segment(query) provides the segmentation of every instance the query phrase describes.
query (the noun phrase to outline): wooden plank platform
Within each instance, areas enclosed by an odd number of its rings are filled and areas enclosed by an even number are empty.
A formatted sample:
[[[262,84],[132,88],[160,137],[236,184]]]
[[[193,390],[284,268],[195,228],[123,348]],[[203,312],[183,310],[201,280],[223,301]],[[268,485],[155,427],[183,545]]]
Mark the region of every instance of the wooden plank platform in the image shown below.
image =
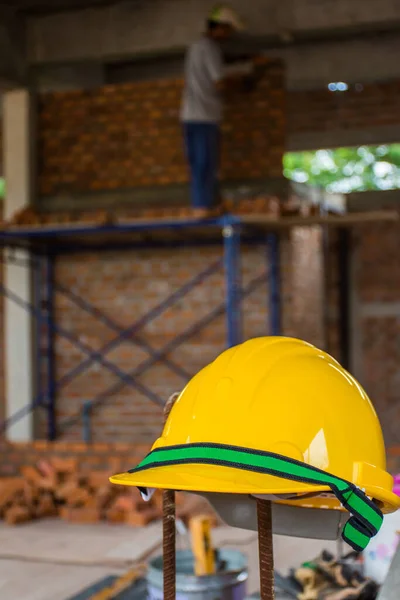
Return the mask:
[[[269,214],[227,215],[203,220],[182,218],[145,220],[138,219],[114,224],[100,226],[89,223],[81,223],[8,227],[0,231],[0,245],[4,247],[16,247],[47,251],[78,251],[102,249],[113,246],[123,247],[160,245],[173,247],[180,244],[218,243],[222,241],[222,233],[225,227],[243,225],[243,241],[257,241],[257,234],[296,227],[324,226],[333,227],[349,227],[370,223],[399,221],[399,213],[393,209],[367,212],[351,213],[341,215],[291,216],[277,218]]]
[[[360,225],[368,223],[381,222],[394,222],[399,221],[400,217],[399,212],[392,210],[382,210],[378,211],[350,213],[342,215],[320,215],[305,217],[297,216],[275,219],[267,215],[245,215],[240,218],[244,224],[251,225],[263,226],[269,229],[281,229],[294,227],[321,226],[329,226],[340,227]]]

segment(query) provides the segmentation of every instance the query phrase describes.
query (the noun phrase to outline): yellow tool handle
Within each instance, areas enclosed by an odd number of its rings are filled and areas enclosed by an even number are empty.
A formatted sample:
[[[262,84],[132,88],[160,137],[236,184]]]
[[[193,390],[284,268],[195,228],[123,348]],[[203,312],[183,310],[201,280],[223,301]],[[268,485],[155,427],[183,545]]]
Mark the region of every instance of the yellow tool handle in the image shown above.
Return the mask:
[[[145,574],[146,570],[145,566],[141,566],[132,569],[117,579],[111,586],[106,588],[90,597],[90,600],[111,600],[124,591],[137,580]]]
[[[206,515],[200,515],[190,519],[190,527],[192,551],[194,555],[194,567],[195,575],[198,576],[213,575],[216,571],[215,554],[211,538],[211,519]]]

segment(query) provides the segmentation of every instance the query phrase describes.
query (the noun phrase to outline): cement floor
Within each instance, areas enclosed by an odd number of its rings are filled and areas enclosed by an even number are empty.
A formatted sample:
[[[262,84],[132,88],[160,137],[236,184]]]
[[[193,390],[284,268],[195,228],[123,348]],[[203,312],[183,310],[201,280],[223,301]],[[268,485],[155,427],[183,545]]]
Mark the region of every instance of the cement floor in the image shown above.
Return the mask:
[[[58,520],[48,520],[13,528],[0,524],[0,600],[66,600],[91,584],[108,575],[123,573],[133,564],[144,561],[160,553],[162,539],[161,524],[155,523],[144,529],[135,529],[122,526],[111,526],[106,524],[90,525],[70,525]],[[247,554],[249,563],[249,578],[248,593],[258,591],[258,553],[257,534],[223,526],[212,531],[215,546],[238,549]],[[335,544],[275,536],[274,542],[275,567],[285,573],[288,568],[313,557],[323,548],[335,549]],[[188,548],[188,539],[178,538],[178,548]]]

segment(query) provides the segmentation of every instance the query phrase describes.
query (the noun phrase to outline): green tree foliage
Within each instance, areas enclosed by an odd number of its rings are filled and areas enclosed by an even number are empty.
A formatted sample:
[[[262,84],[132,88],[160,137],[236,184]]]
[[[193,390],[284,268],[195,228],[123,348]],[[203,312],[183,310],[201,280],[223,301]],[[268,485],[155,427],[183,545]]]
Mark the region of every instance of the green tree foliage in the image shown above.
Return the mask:
[[[284,161],[284,173],[287,178],[299,182],[322,187],[329,192],[346,193],[354,191],[383,190],[400,188],[400,143],[391,145],[371,146],[364,146],[357,148],[341,148],[330,150],[306,151],[286,154]]]

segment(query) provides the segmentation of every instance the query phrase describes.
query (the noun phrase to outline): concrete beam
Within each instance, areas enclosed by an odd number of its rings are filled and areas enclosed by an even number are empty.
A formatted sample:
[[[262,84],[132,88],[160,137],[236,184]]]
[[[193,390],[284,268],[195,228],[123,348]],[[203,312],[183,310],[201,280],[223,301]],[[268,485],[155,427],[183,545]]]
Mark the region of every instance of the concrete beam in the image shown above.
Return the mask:
[[[26,80],[27,72],[26,49],[26,36],[25,23],[22,17],[15,12],[12,8],[1,5],[0,8],[0,86],[4,89],[11,86],[23,84]]]
[[[386,190],[384,191],[377,191],[355,192],[347,195],[347,207],[349,212],[367,212],[375,210],[399,210],[400,204],[400,190]]]
[[[4,173],[7,183],[7,193],[4,205],[4,218],[9,219],[13,214],[31,203],[32,187],[32,143],[31,96],[27,90],[19,89],[3,94],[3,132]],[[10,300],[5,299],[5,329],[4,333],[5,367],[6,419],[31,403],[34,395],[32,337],[32,318],[27,312]],[[31,303],[32,295],[30,269],[6,263],[4,275],[5,286],[25,302]],[[7,437],[12,441],[30,441],[33,433],[33,415],[29,413],[7,430]],[[24,261],[29,258],[26,252],[16,250],[15,255]]]
[[[400,54],[400,34],[388,33],[379,36],[371,35],[356,39],[329,41],[309,42],[278,49],[271,49],[267,53],[272,56],[278,56],[284,60],[286,65],[287,86],[291,90],[320,88],[333,81],[343,81],[351,83],[381,81],[398,78],[398,69],[397,58]]]
[[[32,64],[89,59],[114,59],[148,53],[160,53],[185,47],[200,33],[209,10],[214,6],[214,0],[137,0],[133,2],[124,2],[109,6],[29,18],[28,23],[28,55]],[[396,0],[353,0],[335,0],[280,0],[254,0],[244,8],[241,0],[231,0],[230,4],[246,17],[249,33],[254,36],[269,38],[277,37],[283,39],[317,35],[324,38],[324,32],[360,28],[366,30],[373,29],[384,30],[400,24],[400,3]]]
[[[250,50],[264,51],[269,55],[279,57],[285,61],[287,69],[287,88],[293,90],[300,89],[321,88],[331,81],[346,81],[352,83],[392,79],[398,77],[398,69],[397,58],[400,54],[400,36],[396,33],[386,33],[378,36],[370,34],[360,38],[348,39],[303,41],[286,46],[273,44],[266,49],[265,44],[259,41],[234,43],[227,50],[236,54]],[[69,42],[58,44],[56,53],[51,52],[52,43],[45,35],[42,42],[31,41],[29,57],[32,62],[31,73],[40,91],[77,88],[138,79],[181,75],[183,65],[183,49],[167,51],[156,60],[136,55],[133,47],[123,61],[118,59],[122,54],[123,48],[118,46],[117,39],[114,45],[115,54],[108,54],[107,45],[96,46],[96,53],[91,53],[81,44],[73,44],[71,53]],[[108,31],[111,37],[113,27]]]
[[[65,91],[75,89],[90,89],[102,86],[107,83],[104,76],[104,67],[100,63],[88,64],[83,63],[79,65],[69,65],[57,64],[35,69],[31,74],[31,80],[34,85],[38,93],[43,93],[55,91]]]
[[[371,302],[363,303],[360,308],[362,318],[400,318],[400,302],[395,302]]]
[[[265,52],[269,55],[282,58],[285,62],[287,73],[287,86],[289,90],[321,88],[331,81],[345,81],[351,83],[381,81],[398,78],[397,58],[400,54],[400,35],[386,34],[377,38],[373,36],[355,40],[322,42],[313,42],[298,44],[285,48],[272,48]],[[103,59],[41,64],[31,65],[31,76],[39,92],[94,87],[109,83],[119,83],[141,79],[151,79],[161,77],[173,77],[182,75],[183,61],[183,52],[150,60],[134,58],[128,61],[112,62],[105,65]]]
[[[289,133],[287,138],[286,151],[295,151],[310,150],[368,145],[374,145],[394,143],[398,143],[400,136],[400,126],[387,125],[387,126],[371,127],[367,129],[360,128],[356,129],[340,129],[329,131],[324,131],[297,133]]]

